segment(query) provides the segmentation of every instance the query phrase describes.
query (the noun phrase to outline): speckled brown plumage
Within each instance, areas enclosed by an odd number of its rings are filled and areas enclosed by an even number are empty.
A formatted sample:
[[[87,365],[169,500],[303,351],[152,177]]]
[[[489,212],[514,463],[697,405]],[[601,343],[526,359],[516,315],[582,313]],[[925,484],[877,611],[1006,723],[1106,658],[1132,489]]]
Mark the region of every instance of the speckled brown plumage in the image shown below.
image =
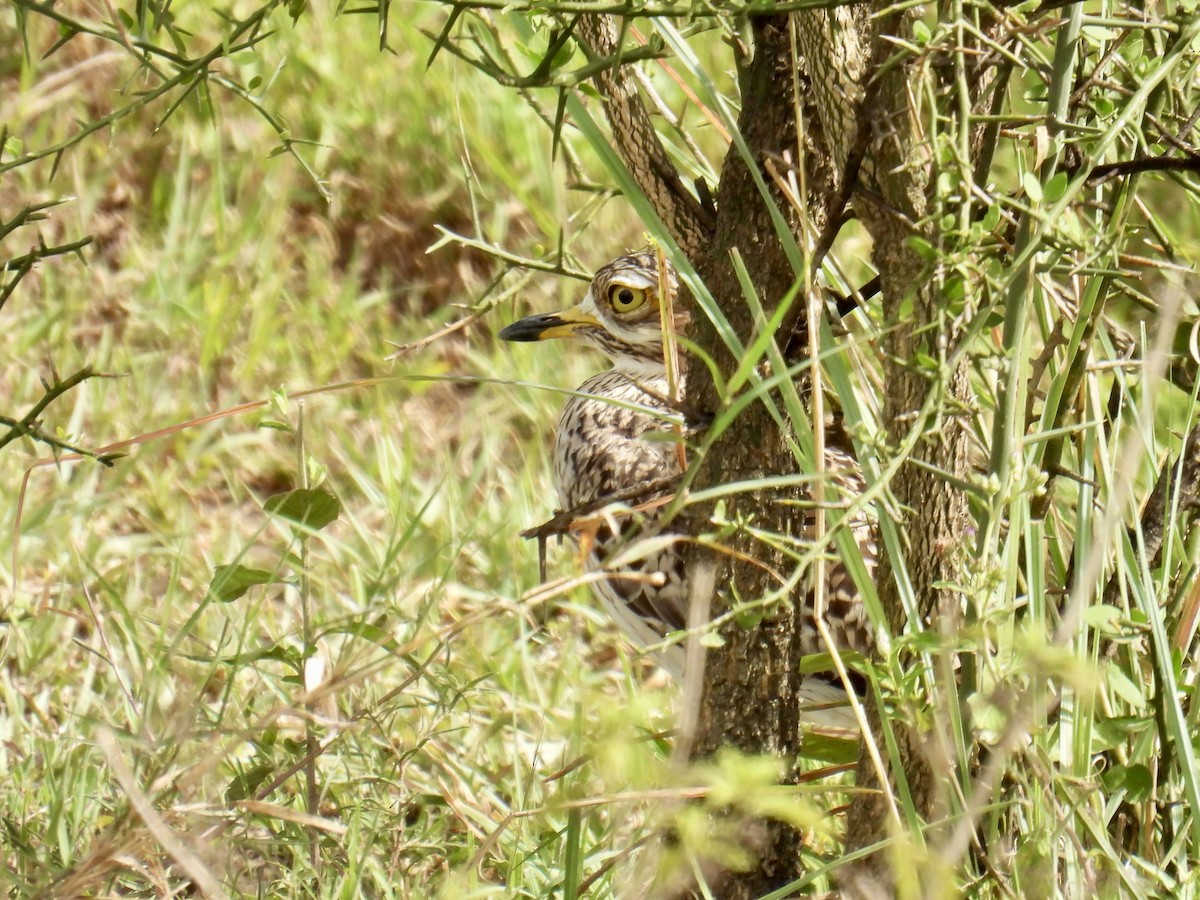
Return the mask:
[[[558,422],[554,458],[555,481],[562,509],[571,510],[681,474],[681,460],[672,422],[660,314],[658,270],[654,254],[644,251],[611,261],[597,272],[581,304],[561,313],[528,317],[503,329],[501,338],[524,341],[573,336],[605,352],[613,367],[587,379],[567,403]],[[640,647],[657,642],[686,626],[687,580],[680,544],[656,532],[655,510],[629,513],[631,503],[653,506],[654,494],[623,504],[620,514],[608,515],[592,539],[589,567],[608,576],[595,582],[596,592],[609,614]],[[827,564],[828,620],[841,649],[867,651],[872,640],[855,585],[839,561]],[[829,499],[859,492],[863,483],[850,448],[839,428],[829,433],[824,467],[830,479]],[[876,554],[873,526],[864,518],[848,523],[860,545],[868,571],[873,572]],[[674,643],[657,655],[664,667],[678,677],[684,671],[683,645]],[[801,651],[806,654],[825,651],[811,619],[802,626]],[[840,689],[814,680],[811,700],[824,703],[840,697]],[[625,564],[613,565],[619,555]]]

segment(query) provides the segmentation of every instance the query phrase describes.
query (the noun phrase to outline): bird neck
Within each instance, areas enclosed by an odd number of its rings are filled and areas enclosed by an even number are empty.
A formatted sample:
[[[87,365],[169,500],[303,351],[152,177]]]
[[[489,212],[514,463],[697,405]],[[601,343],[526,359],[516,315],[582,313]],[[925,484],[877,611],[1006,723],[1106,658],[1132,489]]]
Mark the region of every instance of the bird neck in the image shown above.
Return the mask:
[[[612,359],[612,370],[625,375],[636,381],[662,380],[666,378],[666,368],[663,361],[631,356],[620,356]]]

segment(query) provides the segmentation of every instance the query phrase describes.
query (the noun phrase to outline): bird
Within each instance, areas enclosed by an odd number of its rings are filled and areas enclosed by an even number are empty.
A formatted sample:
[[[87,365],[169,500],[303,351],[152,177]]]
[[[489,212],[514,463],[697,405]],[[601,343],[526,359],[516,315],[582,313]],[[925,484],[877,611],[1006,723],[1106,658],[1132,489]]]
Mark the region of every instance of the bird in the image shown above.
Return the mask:
[[[597,270],[581,302],[567,310],[525,317],[502,328],[499,338],[517,343],[569,338],[602,351],[612,366],[586,379],[568,399],[556,426],[553,458],[554,480],[561,509],[593,512],[609,498],[622,498],[621,515],[606,515],[579,539],[586,542],[587,566],[597,575],[592,587],[606,612],[638,648],[655,645],[657,662],[677,680],[684,675],[686,656],[682,643],[663,640],[688,626],[688,577],[683,544],[679,536],[656,534],[661,513],[686,465],[679,441],[679,403],[687,372],[679,371],[673,396],[662,315],[665,309],[671,314],[669,329],[677,333],[687,325],[688,315],[668,300],[678,292],[676,271],[650,247],[615,258]],[[827,564],[827,619],[841,650],[869,651],[872,634],[853,581],[839,560]],[[812,724],[851,727],[842,686],[806,676],[801,692],[815,709],[806,719]],[[825,470],[841,488],[852,493],[863,489],[863,480],[847,438],[839,426],[826,441]],[[860,546],[868,573],[873,575],[876,557],[873,526],[861,515],[848,523]],[[800,651],[803,656],[827,651],[818,633],[809,596],[807,617],[802,621]]]

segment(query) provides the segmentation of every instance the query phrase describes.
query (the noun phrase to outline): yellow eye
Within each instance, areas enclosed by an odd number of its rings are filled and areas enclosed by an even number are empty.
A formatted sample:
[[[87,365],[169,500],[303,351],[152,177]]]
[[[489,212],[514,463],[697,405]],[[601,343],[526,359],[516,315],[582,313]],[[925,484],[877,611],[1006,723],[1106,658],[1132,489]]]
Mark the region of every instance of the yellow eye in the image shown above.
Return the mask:
[[[609,288],[608,294],[609,302],[616,313],[622,314],[637,310],[645,304],[647,297],[647,290],[618,284]]]

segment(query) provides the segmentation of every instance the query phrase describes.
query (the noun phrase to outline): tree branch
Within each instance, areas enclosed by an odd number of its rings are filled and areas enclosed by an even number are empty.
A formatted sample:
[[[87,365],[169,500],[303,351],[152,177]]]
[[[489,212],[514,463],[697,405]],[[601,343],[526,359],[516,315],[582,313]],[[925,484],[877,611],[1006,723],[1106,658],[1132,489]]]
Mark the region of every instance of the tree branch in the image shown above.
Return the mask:
[[[8,432],[0,437],[0,449],[22,436],[26,436],[59,449],[63,449],[93,458],[107,466],[112,466],[112,456],[99,456],[89,451],[81,449],[43,434],[35,424],[42,413],[51,403],[86,380],[96,377],[106,377],[86,367],[47,388],[43,396],[19,421],[6,417],[0,417],[0,423],[10,426]]]
[[[1088,175],[1088,181],[1093,183],[1105,180],[1111,177],[1124,176],[1154,171],[1167,172],[1179,171],[1184,172],[1200,172],[1200,156],[1181,157],[1152,156],[1144,155],[1128,160],[1099,165],[1093,168]]]
[[[593,63],[607,59],[615,62],[611,65],[604,65],[594,76],[594,82],[606,101],[605,108],[615,146],[639,186],[658,212],[677,243],[689,258],[694,258],[704,246],[713,229],[713,217],[700,201],[687,189],[662,144],[638,92],[636,80],[621,67],[621,62],[632,57],[633,51],[624,51],[616,17],[607,15],[583,15],[576,29],[586,52]]]
[[[12,272],[13,276],[8,282],[0,285],[0,310],[3,308],[18,285],[40,260],[79,251],[93,242],[93,237],[89,235],[85,238],[66,244],[47,248],[43,243],[36,249],[25,255],[13,258],[0,265],[0,272]]]

